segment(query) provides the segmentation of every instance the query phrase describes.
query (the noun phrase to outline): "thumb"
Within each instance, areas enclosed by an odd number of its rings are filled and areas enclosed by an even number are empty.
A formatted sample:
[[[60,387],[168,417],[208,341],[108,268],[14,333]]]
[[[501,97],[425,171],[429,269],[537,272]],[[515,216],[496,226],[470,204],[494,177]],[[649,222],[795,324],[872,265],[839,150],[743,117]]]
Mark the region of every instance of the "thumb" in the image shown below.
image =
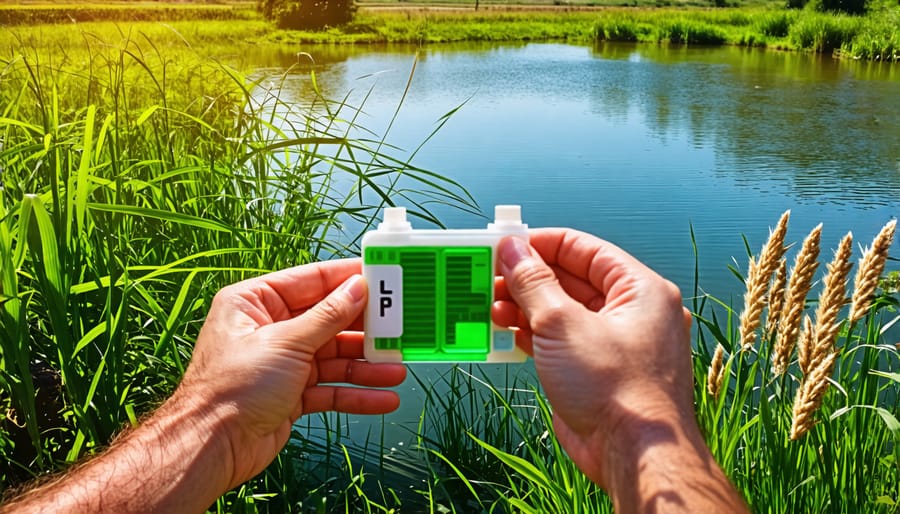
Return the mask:
[[[357,274],[350,277],[341,285],[312,307],[301,315],[277,324],[290,341],[301,346],[303,350],[314,353],[332,338],[351,324],[363,311],[367,294],[367,285],[363,277]]]
[[[515,237],[508,237],[501,241],[498,247],[498,254],[500,269],[510,294],[527,319],[534,333],[541,336],[560,336],[566,330],[568,321],[573,314],[580,313],[583,307],[566,293],[560,284],[554,271],[533,251],[526,241]]]

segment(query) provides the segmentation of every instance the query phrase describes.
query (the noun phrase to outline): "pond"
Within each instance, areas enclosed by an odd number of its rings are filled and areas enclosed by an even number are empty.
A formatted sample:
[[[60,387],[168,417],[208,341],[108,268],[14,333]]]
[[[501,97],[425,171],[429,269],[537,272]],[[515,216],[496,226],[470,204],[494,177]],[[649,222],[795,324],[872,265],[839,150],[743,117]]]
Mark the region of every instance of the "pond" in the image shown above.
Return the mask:
[[[823,259],[829,259],[841,236],[852,229],[858,246],[867,246],[881,227],[900,213],[900,68],[891,65],[841,61],[813,55],[735,48],[695,48],[609,44],[592,47],[557,44],[494,45],[432,46],[418,52],[410,47],[302,49],[314,56],[319,87],[331,98],[349,94],[350,104],[364,104],[360,124],[380,134],[391,126],[387,141],[411,152],[425,140],[445,113],[460,107],[416,155],[413,163],[456,179],[467,188],[488,216],[496,203],[522,204],[524,221],[534,227],[567,226],[590,232],[617,244],[678,284],[686,298],[694,293],[694,256],[691,226],[697,239],[701,290],[739,307],[742,285],[727,268],[730,263],[744,271],[747,259],[742,234],[756,253],[783,210],[792,210],[788,242],[799,242],[812,227],[823,221]],[[452,228],[483,227],[487,220],[436,205],[438,216]],[[288,76],[285,89],[301,97],[311,89],[308,72]],[[387,420],[414,424],[422,405],[413,399]],[[279,72],[298,57],[289,54],[267,72]],[[900,257],[900,241],[895,241],[892,254]]]

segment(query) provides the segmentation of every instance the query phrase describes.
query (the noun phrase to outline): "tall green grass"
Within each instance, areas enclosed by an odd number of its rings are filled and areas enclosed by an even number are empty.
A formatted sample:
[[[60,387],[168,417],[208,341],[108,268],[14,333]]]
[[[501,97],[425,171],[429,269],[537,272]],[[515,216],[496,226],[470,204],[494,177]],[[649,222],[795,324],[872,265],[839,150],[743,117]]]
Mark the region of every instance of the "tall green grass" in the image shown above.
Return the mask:
[[[289,75],[273,80],[252,79],[227,66],[199,56],[188,45],[164,46],[140,34],[84,35],[82,44],[55,51],[26,46],[0,57],[0,159],[3,181],[0,191],[0,350],[0,398],[4,404],[1,480],[5,485],[60,467],[105,445],[118,430],[164,397],[180,379],[205,312],[217,288],[248,276],[333,256],[354,254],[355,232],[343,233],[346,225],[365,226],[381,205],[401,202],[423,219],[436,222],[427,206],[440,203],[472,210],[472,199],[458,184],[416,166],[357,122],[362,107],[331,101],[316,93],[304,100],[285,97],[283,86]],[[37,369],[46,369],[59,379],[43,387],[50,404],[35,401]]]
[[[0,474],[4,486],[56,469],[105,445],[113,434],[164,398],[181,376],[210,299],[221,285],[261,272],[352,252],[356,233],[341,231],[348,221],[364,227],[381,203],[401,202],[431,222],[430,201],[472,209],[472,201],[459,185],[413,165],[359,124],[360,107],[326,99],[317,89],[305,100],[285,96],[281,76],[272,85],[199,55],[179,39],[114,32],[82,34],[82,44],[62,47],[59,39],[25,41],[0,57],[0,164],[3,178],[0,200]],[[264,473],[219,500],[213,508],[222,512],[521,512],[610,512],[610,501],[574,467],[554,438],[549,407],[529,374],[510,376],[500,385],[473,369],[452,368],[437,378],[414,377],[426,393],[414,450],[388,451],[380,433],[353,445],[345,432],[346,418],[334,415],[298,428],[288,447]],[[769,347],[749,353],[734,352],[729,362],[726,393],[712,399],[703,386],[713,343],[736,348],[733,307],[696,291],[693,309],[699,325],[695,357],[697,414],[714,455],[757,512],[895,512],[900,498],[900,426],[896,424],[898,350],[884,340],[883,329],[897,320],[897,291],[887,283],[865,322],[841,332],[842,360],[815,429],[802,441],[787,441],[796,372],[776,379],[769,370]],[[776,19],[765,25],[781,34],[786,21]]]

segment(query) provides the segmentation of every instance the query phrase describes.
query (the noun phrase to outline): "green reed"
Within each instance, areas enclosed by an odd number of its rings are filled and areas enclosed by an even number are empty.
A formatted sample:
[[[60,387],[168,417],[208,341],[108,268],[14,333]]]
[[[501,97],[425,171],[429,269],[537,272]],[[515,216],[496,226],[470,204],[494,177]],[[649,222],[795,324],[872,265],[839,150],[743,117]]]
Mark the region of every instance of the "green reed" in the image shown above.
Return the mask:
[[[287,74],[273,81],[253,78],[199,55],[183,42],[159,42],[141,33],[83,34],[79,43],[47,48],[24,44],[0,56],[0,161],[4,180],[0,192],[0,293],[0,398],[4,406],[1,480],[5,486],[59,467],[106,444],[118,430],[164,397],[180,379],[210,299],[221,285],[264,272],[331,257],[354,254],[355,232],[343,233],[346,225],[364,226],[382,205],[397,202],[410,206],[414,215],[435,222],[427,206],[439,203],[474,210],[471,198],[458,184],[419,167],[356,122],[362,107],[328,100],[316,92],[307,99],[293,99],[283,94]],[[42,388],[46,401],[36,402],[34,381],[40,368],[56,378]]]

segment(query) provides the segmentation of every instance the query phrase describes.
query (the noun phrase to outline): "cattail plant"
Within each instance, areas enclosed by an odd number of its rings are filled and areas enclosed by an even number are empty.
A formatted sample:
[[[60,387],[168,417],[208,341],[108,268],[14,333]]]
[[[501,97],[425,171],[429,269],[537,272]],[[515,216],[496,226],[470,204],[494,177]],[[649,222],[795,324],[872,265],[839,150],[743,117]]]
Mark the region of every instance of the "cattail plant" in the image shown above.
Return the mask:
[[[783,307],[779,316],[779,322],[776,339],[772,354],[774,373],[783,374],[786,370],[796,342],[805,305],[806,298],[811,288],[813,279],[818,265],[822,224],[818,224],[806,237],[796,257],[791,272]]]
[[[854,287],[849,318],[850,323],[854,323],[863,318],[871,305],[880,276],[883,271],[894,236],[897,222],[893,220],[884,226],[873,241],[872,245],[864,254],[860,262],[854,282]]]
[[[746,284],[747,288],[744,299],[744,310],[740,317],[740,326],[739,331],[742,350],[746,351],[753,347],[756,339],[756,330],[761,326],[761,318],[763,310],[766,305],[766,293],[772,275],[778,266],[785,252],[784,242],[790,211],[785,211],[760,252],[759,259],[754,261],[751,257]]]

